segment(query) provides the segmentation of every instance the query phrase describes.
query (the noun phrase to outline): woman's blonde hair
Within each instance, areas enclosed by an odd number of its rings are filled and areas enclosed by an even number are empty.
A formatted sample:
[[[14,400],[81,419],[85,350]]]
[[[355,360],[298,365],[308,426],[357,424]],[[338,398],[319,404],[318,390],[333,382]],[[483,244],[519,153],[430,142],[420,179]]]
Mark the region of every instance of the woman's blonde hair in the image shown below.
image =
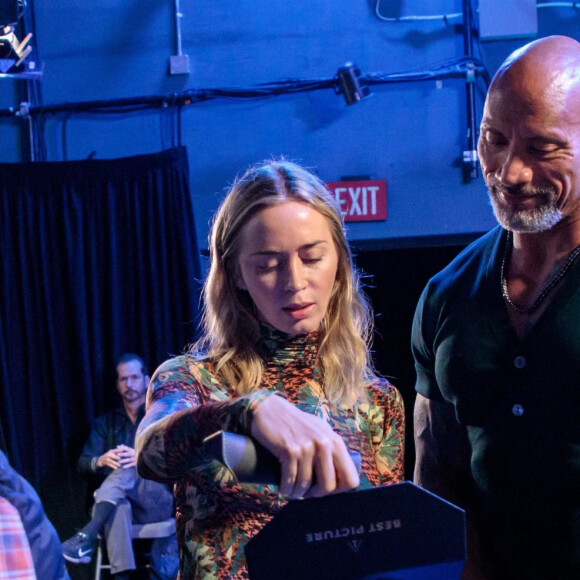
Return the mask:
[[[369,303],[361,291],[359,274],[353,264],[351,252],[346,239],[340,209],[335,199],[317,177],[297,164],[282,160],[272,160],[250,167],[241,178],[236,180],[214,217],[210,235],[210,268],[203,289],[202,337],[191,347],[190,352],[201,358],[208,358],[216,363],[216,368],[241,395],[259,388],[263,369],[261,359],[256,348],[260,338],[260,324],[252,301],[248,293],[235,285],[239,275],[238,259],[240,232],[256,213],[267,207],[291,201],[307,204],[326,217],[339,256],[336,278],[326,314],[319,330],[319,363],[323,376],[323,388],[328,399],[335,405],[351,405],[362,399],[364,380],[373,376],[369,351],[372,334],[372,313]]]

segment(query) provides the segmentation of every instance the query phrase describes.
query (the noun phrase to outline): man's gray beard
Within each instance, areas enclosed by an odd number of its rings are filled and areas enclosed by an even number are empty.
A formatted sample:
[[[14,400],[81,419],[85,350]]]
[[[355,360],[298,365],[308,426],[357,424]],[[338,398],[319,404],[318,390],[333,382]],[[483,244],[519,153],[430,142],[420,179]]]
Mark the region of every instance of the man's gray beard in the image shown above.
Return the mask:
[[[563,216],[561,211],[553,204],[551,200],[547,203],[538,207],[529,209],[515,210],[505,207],[499,203],[494,195],[490,192],[489,194],[490,200],[496,219],[501,226],[506,229],[514,232],[527,233],[536,233],[548,230],[560,222]]]

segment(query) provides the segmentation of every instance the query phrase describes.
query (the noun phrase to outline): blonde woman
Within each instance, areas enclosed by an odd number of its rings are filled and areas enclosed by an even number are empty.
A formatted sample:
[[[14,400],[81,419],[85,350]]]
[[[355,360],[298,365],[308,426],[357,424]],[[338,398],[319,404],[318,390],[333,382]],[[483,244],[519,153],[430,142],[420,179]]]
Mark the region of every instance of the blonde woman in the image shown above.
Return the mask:
[[[181,578],[248,578],[243,547],[291,498],[312,497],[403,480],[404,412],[401,395],[391,384],[372,373],[368,348],[372,329],[370,308],[360,289],[338,206],[321,181],[300,166],[286,161],[271,161],[250,168],[232,187],[215,216],[210,237],[210,269],[204,288],[202,336],[188,353],[165,362],[154,374],[148,396],[148,410],[137,435],[138,470],[145,477],[175,483],[179,543],[181,555]],[[280,461],[281,477],[279,486],[240,483],[229,470],[206,454],[202,440],[219,429],[253,437]],[[361,453],[361,469],[359,473],[347,451]]]

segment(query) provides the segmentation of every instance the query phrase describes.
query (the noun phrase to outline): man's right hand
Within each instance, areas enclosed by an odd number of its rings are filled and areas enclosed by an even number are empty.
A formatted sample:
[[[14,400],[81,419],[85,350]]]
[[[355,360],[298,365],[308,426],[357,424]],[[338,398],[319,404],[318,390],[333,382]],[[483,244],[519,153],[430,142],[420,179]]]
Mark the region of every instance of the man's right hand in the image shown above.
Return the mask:
[[[97,459],[96,466],[99,467],[108,467],[114,469],[120,468],[120,464],[119,451],[116,447],[115,449],[111,449],[106,452]]]
[[[96,464],[97,467],[109,467],[113,469],[122,468],[126,469],[130,467],[134,467],[136,464],[135,450],[132,448],[122,444],[108,451],[98,458]]]

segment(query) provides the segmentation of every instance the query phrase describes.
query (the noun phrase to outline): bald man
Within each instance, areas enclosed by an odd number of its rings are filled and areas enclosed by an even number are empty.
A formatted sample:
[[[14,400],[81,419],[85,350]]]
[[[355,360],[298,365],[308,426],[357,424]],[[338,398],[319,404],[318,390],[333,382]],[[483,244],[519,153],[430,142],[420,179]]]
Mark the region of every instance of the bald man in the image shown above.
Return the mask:
[[[480,163],[498,226],[464,250],[453,262],[430,280],[421,297],[414,318],[412,344],[417,374],[415,415],[416,483],[466,509],[468,528],[468,559],[461,579],[514,580],[580,579],[580,43],[568,37],[554,36],[531,42],[508,57],[492,80],[484,108],[478,148]]]

